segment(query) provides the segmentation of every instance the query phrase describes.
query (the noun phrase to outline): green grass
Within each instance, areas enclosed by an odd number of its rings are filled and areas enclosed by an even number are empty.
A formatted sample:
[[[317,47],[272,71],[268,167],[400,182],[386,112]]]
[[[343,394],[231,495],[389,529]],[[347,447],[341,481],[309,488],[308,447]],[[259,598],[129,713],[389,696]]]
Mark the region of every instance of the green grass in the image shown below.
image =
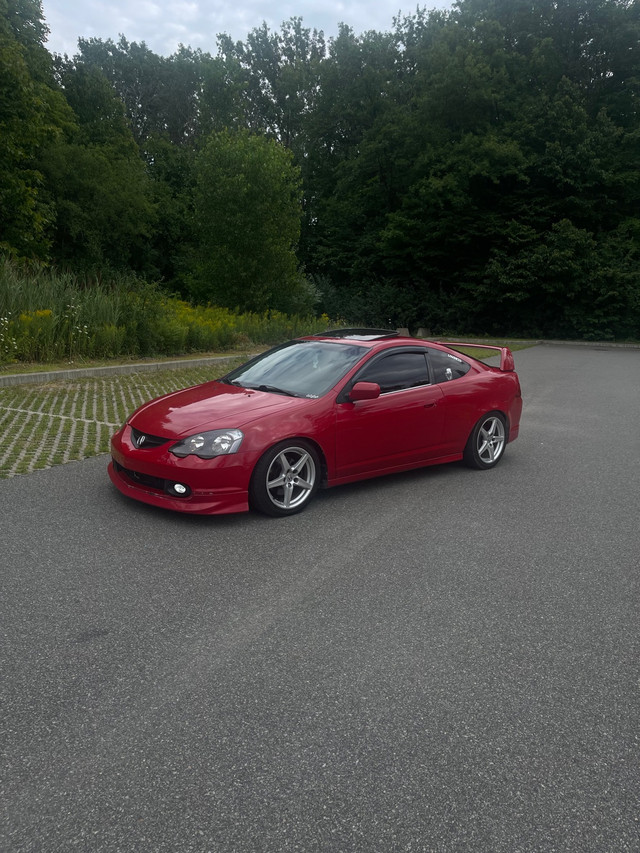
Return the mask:
[[[0,479],[47,468],[70,461],[77,461],[108,452],[111,436],[133,410],[146,401],[166,393],[217,378],[246,359],[239,358],[221,365],[202,366],[83,379],[59,379],[40,385],[30,384],[0,387],[0,419],[4,436],[3,447],[0,453]]]
[[[483,345],[498,347],[507,347],[513,352],[525,349],[535,345],[535,341],[512,340],[506,339],[478,339],[476,343],[473,338],[468,336],[456,339],[450,337],[446,340],[453,341],[458,340],[475,345],[471,346],[455,346],[456,351],[470,356],[480,361],[500,357],[496,350],[479,348]],[[440,339],[445,343],[444,339]]]

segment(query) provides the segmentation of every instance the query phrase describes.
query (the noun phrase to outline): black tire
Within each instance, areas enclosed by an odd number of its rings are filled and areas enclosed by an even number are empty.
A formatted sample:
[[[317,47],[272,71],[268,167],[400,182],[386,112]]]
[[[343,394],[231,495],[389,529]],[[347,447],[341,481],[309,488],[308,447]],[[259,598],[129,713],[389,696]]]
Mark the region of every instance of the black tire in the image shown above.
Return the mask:
[[[319,457],[314,447],[304,440],[291,439],[274,446],[263,455],[256,465],[252,475],[249,492],[251,505],[260,512],[272,516],[288,516],[299,512],[307,506],[318,488],[321,471]]]
[[[465,464],[472,468],[483,470],[495,467],[502,457],[507,443],[508,436],[505,417],[500,413],[495,411],[486,414],[475,425],[467,442],[463,456]]]

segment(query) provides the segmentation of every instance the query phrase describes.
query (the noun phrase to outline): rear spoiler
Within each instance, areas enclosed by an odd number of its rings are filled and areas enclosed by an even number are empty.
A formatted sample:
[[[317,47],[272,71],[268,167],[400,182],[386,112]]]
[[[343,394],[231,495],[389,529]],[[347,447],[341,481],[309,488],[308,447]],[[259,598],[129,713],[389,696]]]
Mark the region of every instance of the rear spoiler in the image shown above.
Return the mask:
[[[512,353],[508,347],[501,347],[482,344],[455,342],[440,342],[453,349],[468,348],[474,348],[484,350],[493,350],[500,355],[500,370],[504,372],[512,372],[516,369]]]

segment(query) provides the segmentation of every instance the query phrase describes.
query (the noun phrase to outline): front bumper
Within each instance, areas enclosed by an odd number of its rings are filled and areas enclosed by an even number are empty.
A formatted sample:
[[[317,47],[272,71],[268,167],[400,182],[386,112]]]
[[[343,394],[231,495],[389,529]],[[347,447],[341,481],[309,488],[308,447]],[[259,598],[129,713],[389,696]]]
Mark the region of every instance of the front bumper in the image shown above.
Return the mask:
[[[109,477],[118,490],[126,496],[151,505],[181,512],[199,514],[223,514],[249,511],[248,490],[252,463],[251,454],[237,454],[212,460],[202,460],[192,457],[179,460],[162,447],[141,450],[134,447],[131,441],[130,428],[126,426],[113,437],[111,442],[112,460],[108,467]]]
[[[108,467],[109,478],[119,491],[128,497],[155,506],[176,511],[197,514],[225,514],[249,511],[247,491],[217,489],[206,492],[191,491],[188,496],[180,498],[171,496],[167,491],[167,484],[173,482],[138,473],[123,467],[113,458]]]

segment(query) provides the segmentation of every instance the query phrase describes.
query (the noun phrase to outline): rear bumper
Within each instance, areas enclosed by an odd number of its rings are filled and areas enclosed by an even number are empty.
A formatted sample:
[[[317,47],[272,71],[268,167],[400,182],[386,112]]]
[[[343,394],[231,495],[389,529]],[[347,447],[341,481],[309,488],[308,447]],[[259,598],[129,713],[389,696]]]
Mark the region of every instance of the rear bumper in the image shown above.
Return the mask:
[[[520,393],[514,400],[509,413],[509,426],[508,441],[509,443],[513,441],[518,437],[523,406],[523,401]]]

